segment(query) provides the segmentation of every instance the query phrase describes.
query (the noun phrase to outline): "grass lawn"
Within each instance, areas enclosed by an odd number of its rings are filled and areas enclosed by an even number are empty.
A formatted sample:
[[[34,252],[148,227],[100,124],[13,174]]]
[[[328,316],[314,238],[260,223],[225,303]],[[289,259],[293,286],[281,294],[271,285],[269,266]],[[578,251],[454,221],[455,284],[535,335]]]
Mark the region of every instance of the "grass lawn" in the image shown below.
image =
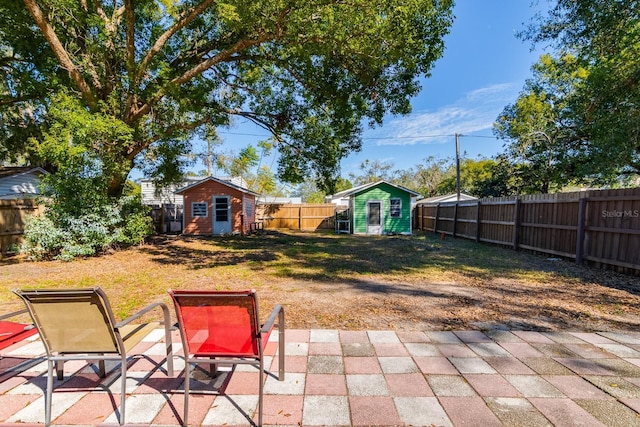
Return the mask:
[[[637,329],[640,319],[640,278],[575,265],[571,260],[564,261],[449,237],[444,241],[432,233],[409,236],[361,236],[327,233],[266,232],[260,235],[215,238],[155,237],[149,244],[99,257],[71,262],[26,262],[14,257],[4,259],[0,265],[0,314],[21,307],[19,301],[9,290],[13,288],[83,287],[100,286],[108,293],[117,317],[122,318],[148,303],[159,300],[169,303],[167,289],[257,289],[264,316],[275,302],[285,305],[288,328],[382,329],[413,330],[475,329],[508,327],[531,330],[616,330]]]

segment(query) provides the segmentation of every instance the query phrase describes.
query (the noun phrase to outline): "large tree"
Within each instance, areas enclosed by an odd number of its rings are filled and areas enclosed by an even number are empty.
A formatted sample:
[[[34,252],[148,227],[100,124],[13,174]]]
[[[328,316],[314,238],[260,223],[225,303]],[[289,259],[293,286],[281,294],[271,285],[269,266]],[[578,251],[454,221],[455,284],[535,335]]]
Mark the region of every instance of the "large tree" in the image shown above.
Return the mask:
[[[321,188],[329,188],[338,171],[339,160],[349,152],[360,148],[362,127],[380,124],[386,114],[402,114],[410,112],[410,98],[420,92],[419,78],[429,74],[435,60],[443,54],[443,38],[452,23],[452,0],[200,0],[0,0],[0,72],[4,76],[0,88],[0,153],[6,158],[26,155],[33,162],[50,162],[24,141],[53,140],[49,130],[54,124],[47,114],[56,95],[73,96],[80,108],[130,128],[131,138],[111,140],[105,137],[84,147],[91,164],[102,169],[110,196],[120,195],[130,169],[139,166],[154,176],[172,177],[181,171],[180,159],[190,147],[190,137],[210,134],[212,128],[229,125],[234,117],[252,121],[275,135],[280,156],[279,177],[295,183],[310,175],[320,178]],[[73,134],[67,140],[57,139],[60,145],[76,144]]]
[[[539,16],[522,36],[536,43],[548,43],[556,50],[558,58],[570,53],[586,72],[583,80],[576,88],[570,99],[566,100],[568,108],[564,117],[571,117],[573,124],[587,143],[585,152],[587,161],[583,166],[584,173],[593,177],[604,183],[622,175],[637,175],[640,171],[640,75],[638,64],[640,53],[640,0],[558,0],[548,14]]]
[[[523,90],[516,101],[505,108],[494,125],[494,134],[507,141],[505,156],[511,163],[516,181],[522,183],[518,187],[526,193],[546,193],[559,190],[569,184],[585,180],[593,172],[586,167],[589,148],[588,140],[575,113],[580,110],[577,93],[587,74],[586,70],[579,65],[575,57],[569,54],[557,59],[549,55],[543,55],[532,68],[533,76],[527,81]]]

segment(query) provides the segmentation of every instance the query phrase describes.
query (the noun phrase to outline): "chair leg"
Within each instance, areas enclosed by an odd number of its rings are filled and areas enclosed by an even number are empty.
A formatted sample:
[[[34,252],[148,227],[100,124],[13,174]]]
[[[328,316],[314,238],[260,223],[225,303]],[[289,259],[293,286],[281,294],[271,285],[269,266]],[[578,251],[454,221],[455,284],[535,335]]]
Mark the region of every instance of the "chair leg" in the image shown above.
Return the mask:
[[[216,363],[210,363],[209,366],[210,375],[211,377],[215,377],[217,375],[218,371],[218,364]],[[212,362],[214,359],[215,358],[211,358]]]
[[[100,378],[104,378],[106,377],[106,373],[105,362],[104,360],[99,360],[98,363],[98,373]]]
[[[169,319],[165,318],[165,339],[167,359],[167,376],[173,376],[173,345],[171,336],[171,332],[169,326],[170,322]]]
[[[259,373],[260,377],[259,378],[259,387],[258,418],[258,427],[262,427],[263,400],[263,396],[264,380],[265,380],[264,373],[264,367],[263,358],[261,357],[259,362],[260,366]]]
[[[186,427],[188,426],[188,401],[190,386],[190,363],[187,357],[185,357],[185,374],[184,397],[184,401],[183,422],[183,426]]]
[[[48,372],[46,393],[45,400],[45,426],[49,427],[51,419],[52,396],[53,386],[53,366],[54,362],[48,358],[47,364],[48,362]]]
[[[126,358],[123,356],[121,364],[121,394],[120,413],[120,417],[119,424],[122,425],[125,423],[125,411],[126,389],[126,368],[127,370],[126,362]],[[104,366],[104,361],[102,361],[102,362]]]
[[[284,381],[285,377],[285,336],[284,315],[284,311],[280,311],[279,316],[279,332],[278,337],[279,351],[279,381]]]
[[[64,363],[62,360],[58,360],[57,362],[56,360],[56,368],[57,378],[60,382],[61,381],[64,379]]]

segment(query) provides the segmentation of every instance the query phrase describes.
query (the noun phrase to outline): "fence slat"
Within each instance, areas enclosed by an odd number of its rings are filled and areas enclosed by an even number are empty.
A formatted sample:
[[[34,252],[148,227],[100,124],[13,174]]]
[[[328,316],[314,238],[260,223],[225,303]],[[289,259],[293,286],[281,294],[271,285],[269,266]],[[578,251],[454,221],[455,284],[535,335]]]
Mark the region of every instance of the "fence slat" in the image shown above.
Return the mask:
[[[579,264],[585,260],[606,266],[623,268],[640,275],[640,188],[633,189],[602,190],[568,193],[529,195],[500,198],[489,198],[472,201],[417,205],[415,224],[417,228],[472,239],[477,241],[508,246],[516,250],[520,248],[574,259]]]
[[[264,229],[285,229],[304,230],[335,229],[335,219],[336,205],[332,204],[262,204],[257,206],[256,215],[256,219],[264,224]]]

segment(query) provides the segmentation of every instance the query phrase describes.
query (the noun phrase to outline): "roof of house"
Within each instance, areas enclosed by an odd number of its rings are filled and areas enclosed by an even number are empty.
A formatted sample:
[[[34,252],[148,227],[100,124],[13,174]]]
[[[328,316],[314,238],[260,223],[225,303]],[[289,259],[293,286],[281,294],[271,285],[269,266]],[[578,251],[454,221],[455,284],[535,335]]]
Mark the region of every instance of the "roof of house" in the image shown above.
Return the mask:
[[[430,203],[432,204],[437,203],[454,202],[458,201],[457,197],[457,193],[452,194],[435,196],[430,198],[421,199],[416,202],[419,204]],[[477,200],[477,198],[473,196],[462,193],[460,193],[460,201],[464,201]]]
[[[401,186],[390,183],[384,180],[380,180],[380,181],[369,183],[355,187],[333,194],[331,198],[349,197],[350,196],[363,191],[377,186],[381,184],[386,184],[404,191],[414,196],[419,196],[419,193]]]
[[[31,173],[44,174],[49,173],[43,169],[39,167],[18,167],[4,166],[0,166],[0,179],[23,174]]]
[[[302,204],[302,197],[281,197],[265,195],[263,197],[262,195],[257,198],[257,203],[264,204]]]
[[[243,187],[237,185],[231,182],[220,179],[213,177],[207,177],[175,191],[176,194],[181,194],[195,187],[203,184],[210,181],[221,184],[242,192],[253,195],[257,197],[261,195]]]

